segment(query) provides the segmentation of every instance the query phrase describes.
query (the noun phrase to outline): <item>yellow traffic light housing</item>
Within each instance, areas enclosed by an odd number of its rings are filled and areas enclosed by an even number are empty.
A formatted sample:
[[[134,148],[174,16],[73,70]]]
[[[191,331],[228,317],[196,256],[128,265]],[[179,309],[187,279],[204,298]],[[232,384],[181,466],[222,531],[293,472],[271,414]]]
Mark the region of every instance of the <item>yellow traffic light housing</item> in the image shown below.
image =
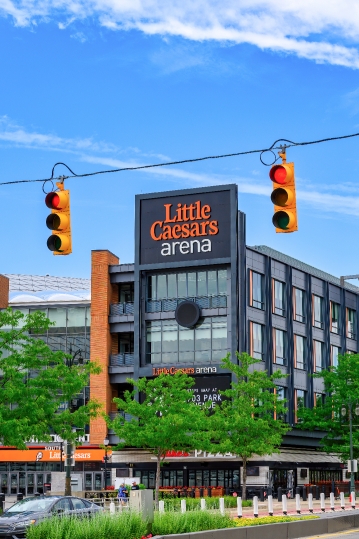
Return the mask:
[[[70,216],[70,191],[64,189],[64,185],[63,182],[56,183],[59,190],[47,194],[45,201],[46,206],[52,210],[51,214],[47,216],[46,223],[47,227],[52,231],[52,235],[47,239],[47,247],[55,255],[67,255],[72,253],[71,223]]]
[[[282,159],[282,164],[272,166],[269,175],[273,183],[273,190],[271,194],[271,199],[274,205],[274,214],[272,220],[273,224],[276,228],[276,233],[290,233],[298,230],[296,202],[295,176],[294,171],[294,163],[287,163],[285,149],[278,153]]]

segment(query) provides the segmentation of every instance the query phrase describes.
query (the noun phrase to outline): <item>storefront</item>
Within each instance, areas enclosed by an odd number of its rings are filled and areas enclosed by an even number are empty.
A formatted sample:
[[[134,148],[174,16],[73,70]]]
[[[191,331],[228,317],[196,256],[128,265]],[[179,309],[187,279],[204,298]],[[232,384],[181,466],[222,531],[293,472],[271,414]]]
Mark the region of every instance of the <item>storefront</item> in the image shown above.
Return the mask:
[[[0,478],[1,492],[8,495],[15,495],[20,492],[25,495],[31,495],[36,492],[43,493],[51,490],[53,472],[64,472],[66,454],[60,446],[35,446],[23,451],[15,449],[0,448]],[[103,449],[84,446],[77,448],[74,455],[76,463],[71,473],[81,477],[81,482],[85,490],[102,490],[104,483],[103,460],[105,453]],[[108,455],[112,455],[109,450]]]

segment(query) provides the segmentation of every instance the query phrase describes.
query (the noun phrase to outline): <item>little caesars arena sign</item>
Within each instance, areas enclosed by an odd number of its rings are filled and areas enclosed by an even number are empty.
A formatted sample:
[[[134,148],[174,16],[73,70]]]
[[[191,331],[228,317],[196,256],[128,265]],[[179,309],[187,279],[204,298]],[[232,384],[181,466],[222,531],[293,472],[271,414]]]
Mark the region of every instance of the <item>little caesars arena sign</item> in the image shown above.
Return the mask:
[[[140,264],[146,264],[159,263],[167,261],[180,261],[213,258],[222,258],[230,256],[230,222],[231,218],[230,201],[230,189],[207,192],[200,190],[193,190],[189,195],[165,196],[158,198],[140,198]]]

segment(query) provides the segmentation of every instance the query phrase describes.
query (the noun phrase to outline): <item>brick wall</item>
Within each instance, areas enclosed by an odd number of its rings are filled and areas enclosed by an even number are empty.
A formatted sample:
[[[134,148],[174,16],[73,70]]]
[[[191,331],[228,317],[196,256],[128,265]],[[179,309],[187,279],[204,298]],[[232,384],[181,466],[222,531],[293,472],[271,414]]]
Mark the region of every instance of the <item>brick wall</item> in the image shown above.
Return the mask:
[[[110,284],[109,265],[119,264],[119,259],[113,254],[107,250],[99,251],[92,251],[91,292],[91,330],[90,357],[91,361],[95,361],[101,366],[102,370],[101,375],[92,375],[90,378],[90,395],[102,403],[104,413],[109,414],[111,410],[112,390],[108,373],[109,357],[114,348],[113,336],[111,336],[108,319],[109,313],[109,307],[112,302],[118,302],[117,285]],[[90,441],[94,444],[102,444],[107,434],[107,426],[102,416],[91,421],[90,428]]]
[[[9,293],[9,280],[6,276],[0,275],[0,308],[2,309],[8,307]]]

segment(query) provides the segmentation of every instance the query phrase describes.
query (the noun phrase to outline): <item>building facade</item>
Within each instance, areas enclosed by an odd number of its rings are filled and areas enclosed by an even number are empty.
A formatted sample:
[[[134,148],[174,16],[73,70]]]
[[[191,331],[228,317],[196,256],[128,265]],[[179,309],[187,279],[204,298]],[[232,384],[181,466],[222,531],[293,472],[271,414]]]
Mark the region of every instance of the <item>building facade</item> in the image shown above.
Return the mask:
[[[234,362],[236,351],[246,351],[259,360],[258,367],[270,373],[278,369],[288,375],[276,389],[287,401],[287,421],[293,427],[284,438],[281,452],[271,456],[252,458],[249,469],[249,485],[289,486],[323,480],[342,479],[345,475],[344,467],[336,457],[318,452],[321,433],[296,429],[298,405],[312,406],[324,396],[322,380],[310,376],[336,363],[339,352],[357,352],[359,288],[346,283],[344,289],[337,278],[265,246],[246,247],[245,234],[245,215],[238,210],[237,189],[235,185],[222,186],[140,195],[136,196],[135,264],[121,264],[116,256],[108,251],[92,251],[91,358],[102,365],[102,374],[90,383],[91,392],[100,397],[108,414],[113,416],[118,412],[112,400],[128,389],[127,377],[152,377],[164,372],[170,375],[180,368],[194,377],[196,400],[200,403],[210,401],[216,406],[220,391],[229,387],[232,375],[221,367],[221,359],[229,352]],[[192,453],[170,452],[162,471],[162,486],[222,486],[236,488],[241,484],[241,460],[234,455],[207,454],[199,449]],[[134,476],[150,488],[154,486],[155,462],[151,454],[141,450],[125,450],[112,453],[112,478]],[[176,314],[176,307],[186,299],[199,305],[200,317],[190,329]],[[100,443],[107,434],[106,423],[100,417],[91,424],[91,443]],[[120,441],[110,432],[110,444]]]
[[[89,279],[26,275],[0,275],[0,308],[10,307],[20,311],[25,315],[40,310],[54,323],[44,335],[35,335],[47,343],[54,352],[60,350],[77,357],[82,357],[84,361],[90,360],[90,342],[91,300]],[[0,446],[0,480],[1,492],[11,495],[21,492],[27,496],[37,492],[43,492],[54,484],[54,473],[64,471],[65,455],[64,441],[53,434],[51,443],[29,443],[26,451]],[[80,438],[75,454],[75,466],[72,474],[74,490],[101,490],[104,485],[103,461],[104,451],[99,444],[90,444],[89,426],[84,437]],[[87,403],[90,397],[90,380],[88,385],[68,403],[64,404],[74,410]]]

